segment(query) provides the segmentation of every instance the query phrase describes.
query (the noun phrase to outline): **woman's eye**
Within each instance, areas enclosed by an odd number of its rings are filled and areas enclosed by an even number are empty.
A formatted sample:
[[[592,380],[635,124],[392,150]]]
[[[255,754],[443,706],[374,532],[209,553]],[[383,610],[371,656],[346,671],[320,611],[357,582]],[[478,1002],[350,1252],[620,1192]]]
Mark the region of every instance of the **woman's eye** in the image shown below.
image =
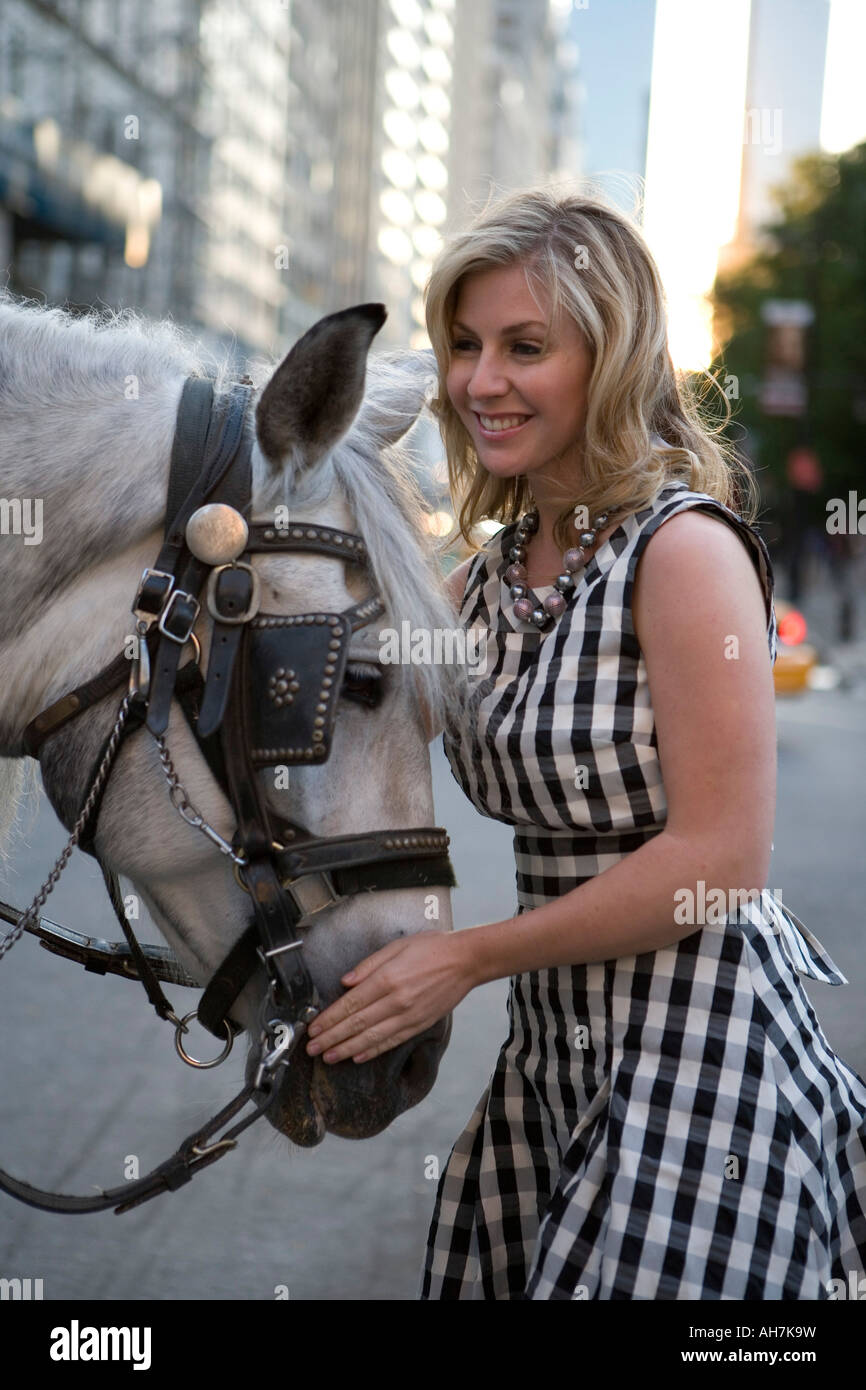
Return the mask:
[[[512,345],[512,350],[518,353],[516,355],[538,355],[542,350],[539,345],[527,342],[520,342]],[[478,346],[470,340],[465,339],[461,339],[450,344],[452,351],[472,351]]]
[[[353,702],[371,707],[377,707],[382,698],[382,672],[379,667],[366,663],[347,663],[341,693],[343,697]]]

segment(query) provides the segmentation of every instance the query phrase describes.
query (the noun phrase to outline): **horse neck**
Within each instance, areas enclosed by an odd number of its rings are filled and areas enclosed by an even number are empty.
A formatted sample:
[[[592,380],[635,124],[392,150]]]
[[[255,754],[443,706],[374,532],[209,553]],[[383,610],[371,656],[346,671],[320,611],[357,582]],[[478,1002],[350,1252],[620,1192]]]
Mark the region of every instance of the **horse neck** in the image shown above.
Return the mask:
[[[0,754],[19,751],[22,724],[72,684],[88,678],[120,650],[132,622],[129,611],[140,569],[154,561],[163,524],[169,463],[178,403],[183,384],[182,376],[152,386],[135,400],[124,400],[122,382],[116,400],[105,396],[72,400],[18,417],[9,411],[0,445],[0,496],[42,502],[42,537],[37,545],[20,535],[4,536],[0,550],[0,669],[4,673],[0,715]]]
[[[30,544],[21,536],[3,538],[0,596],[0,643],[11,641],[31,627],[54,597],[92,566],[120,554],[156,528],[164,514],[168,467],[183,377],[156,384],[133,400],[125,400],[121,381],[117,399],[107,398],[104,389],[100,398],[71,400],[28,415],[4,419],[4,432],[0,450],[0,495],[40,501],[42,513],[42,537],[39,544]]]

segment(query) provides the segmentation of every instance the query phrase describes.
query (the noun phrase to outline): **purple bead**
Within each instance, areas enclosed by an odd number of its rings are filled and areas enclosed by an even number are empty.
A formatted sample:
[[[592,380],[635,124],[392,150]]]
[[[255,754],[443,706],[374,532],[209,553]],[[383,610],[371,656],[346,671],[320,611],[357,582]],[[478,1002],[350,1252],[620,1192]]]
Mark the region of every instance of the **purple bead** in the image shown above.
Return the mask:
[[[582,547],[575,548],[571,548],[564,553],[563,562],[565,570],[573,573],[586,563],[586,553]]]
[[[515,563],[508,567],[505,573],[505,578],[508,583],[517,583],[525,580],[527,576],[527,572],[526,568],[523,564]]]
[[[515,617],[522,621],[530,621],[532,618],[534,606],[531,600],[525,597],[522,597],[515,601],[513,609]]]
[[[560,593],[555,592],[546,596],[543,601],[543,607],[552,617],[556,618],[560,617],[565,610],[566,606],[566,602],[564,598]]]

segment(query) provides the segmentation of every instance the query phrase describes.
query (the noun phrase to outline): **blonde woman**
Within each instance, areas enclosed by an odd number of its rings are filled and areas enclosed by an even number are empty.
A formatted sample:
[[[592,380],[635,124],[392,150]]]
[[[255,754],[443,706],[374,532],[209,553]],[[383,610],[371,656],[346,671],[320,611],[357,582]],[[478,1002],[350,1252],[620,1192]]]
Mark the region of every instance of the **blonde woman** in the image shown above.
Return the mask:
[[[373,1055],[431,1026],[479,983],[509,978],[508,1030],[490,1079],[440,1178],[420,1289],[421,1299],[822,1299],[866,1263],[866,1083],[831,1050],[798,977],[846,983],[816,938],[766,889],[776,806],[773,577],[767,549],[754,526],[754,485],[673,372],[659,273],[635,224],[601,197],[540,187],[506,197],[444,245],[427,288],[427,323],[439,371],[438,415],[463,536],[484,516],[506,525],[450,577],[461,623],[487,633],[487,669],[474,677],[470,716],[443,738],[453,774],[480,813],[515,826],[517,915],[456,933],[424,933],[378,951],[346,978],[351,990],[318,1020],[332,1059]]]

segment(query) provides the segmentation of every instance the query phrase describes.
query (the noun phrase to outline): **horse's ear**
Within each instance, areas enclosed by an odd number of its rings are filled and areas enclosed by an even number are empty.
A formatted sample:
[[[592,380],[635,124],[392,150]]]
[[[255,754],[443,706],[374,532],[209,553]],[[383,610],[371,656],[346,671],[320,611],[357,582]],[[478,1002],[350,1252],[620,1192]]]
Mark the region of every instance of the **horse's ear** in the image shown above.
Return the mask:
[[[349,429],[363,399],[367,356],[371,342],[388,315],[382,303],[358,305],[322,318],[301,337],[281,363],[262,392],[256,411],[257,438],[262,452],[275,469],[280,470],[289,455],[309,468],[327,453]]]
[[[371,362],[369,386],[356,422],[356,428],[373,436],[378,446],[395,444],[415,423],[421,410],[436,392],[438,381],[436,359],[432,349],[407,351],[393,351],[379,355]]]

